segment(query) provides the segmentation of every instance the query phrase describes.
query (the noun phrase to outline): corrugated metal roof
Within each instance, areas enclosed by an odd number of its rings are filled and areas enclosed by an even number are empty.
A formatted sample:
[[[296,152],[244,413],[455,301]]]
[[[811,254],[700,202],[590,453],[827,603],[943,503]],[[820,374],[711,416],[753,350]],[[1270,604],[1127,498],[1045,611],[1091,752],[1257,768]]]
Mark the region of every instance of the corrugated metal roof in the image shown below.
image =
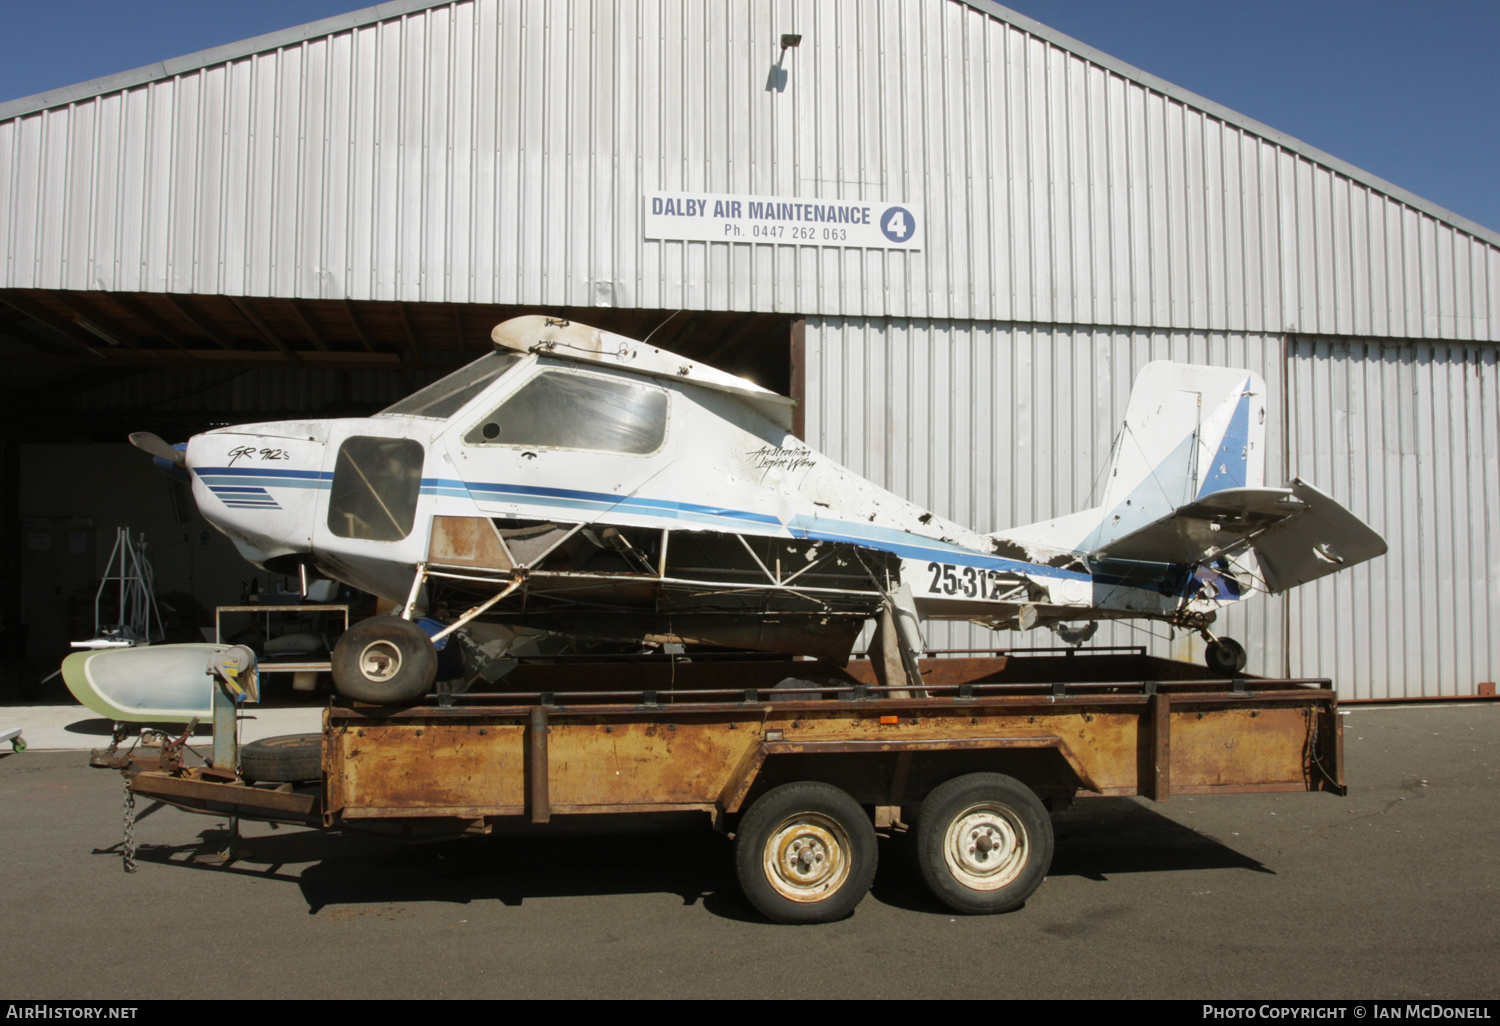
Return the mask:
[[[955,0],[999,19],[1073,53],[1113,73],[1203,112],[1260,138],[1264,139],[1458,228],[1500,246],[1500,232],[1479,224],[1292,136],[1196,93],[1167,81],[991,0]]]
[[[1079,56],[1100,67],[1275,144],[1490,243],[1500,245],[1500,232],[1490,229],[1283,132],[1143,70],[991,0],[943,0],[963,4]],[[450,5],[454,0],[392,0],[388,2],[87,81],[0,103],[0,122],[179,75],[292,44],[399,17],[412,12]]]
[[[311,39],[325,36],[453,2],[449,0],[391,0],[374,6],[226,44],[132,69],[0,103],[0,121],[123,90]]]
[[[1500,246],[1433,214],[1266,137],[1264,126],[1206,111],[1200,97],[1162,92],[1135,68],[1110,67],[970,3],[834,0],[800,6],[685,0],[620,5],[530,0],[460,0],[436,6],[370,9],[405,13],[278,47],[0,123],[0,288],[454,303],[932,317],[1184,329],[1500,340]],[[653,189],[913,202],[926,212],[926,241],[921,251],[645,239],[642,201]],[[805,33],[780,85],[766,80],[783,30]]]

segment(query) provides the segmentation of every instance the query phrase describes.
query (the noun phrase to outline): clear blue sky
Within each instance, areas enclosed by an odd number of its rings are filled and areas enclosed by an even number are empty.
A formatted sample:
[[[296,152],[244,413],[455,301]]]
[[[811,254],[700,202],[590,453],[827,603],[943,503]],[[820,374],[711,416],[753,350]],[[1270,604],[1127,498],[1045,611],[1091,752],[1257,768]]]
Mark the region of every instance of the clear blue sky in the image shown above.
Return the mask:
[[[1007,6],[1140,68],[1290,134],[1485,226],[1500,228],[1500,0],[1013,0]],[[0,63],[0,100],[20,97],[359,8],[358,0],[258,0],[246,5],[186,0],[17,0],[4,8],[6,59]]]

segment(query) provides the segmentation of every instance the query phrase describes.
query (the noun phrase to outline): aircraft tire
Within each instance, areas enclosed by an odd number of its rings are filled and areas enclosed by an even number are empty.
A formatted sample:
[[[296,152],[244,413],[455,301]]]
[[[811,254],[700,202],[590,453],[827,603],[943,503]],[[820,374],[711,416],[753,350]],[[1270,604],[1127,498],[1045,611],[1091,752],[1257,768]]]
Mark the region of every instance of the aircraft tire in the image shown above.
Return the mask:
[[[878,856],[877,841],[872,821],[863,808],[846,792],[822,782],[795,782],[772,789],[756,801],[742,819],[735,837],[736,870],[743,890],[752,905],[773,921],[789,924],[827,923],[847,917],[864,897],[873,882]]]
[[[419,625],[396,616],[380,616],[358,622],[341,636],[332,653],[332,673],[336,690],[344,697],[358,701],[384,705],[410,702],[428,693],[435,682],[438,656],[431,641]]]
[[[1050,817],[1040,799],[1029,787],[1014,778],[999,773],[974,773],[952,779],[934,789],[922,804],[916,820],[916,849],[918,866],[928,888],[938,900],[954,910],[968,914],[1002,913],[1022,906],[1046,878],[1053,855],[1054,840]]]
[[[1247,664],[1247,653],[1241,644],[1231,638],[1221,638],[1205,646],[1205,663],[1211,671],[1224,676],[1231,676],[1243,672]]]
[[[242,775],[250,782],[296,783],[319,779],[322,774],[322,739],[320,733],[279,736],[250,742],[240,748],[240,763]]]

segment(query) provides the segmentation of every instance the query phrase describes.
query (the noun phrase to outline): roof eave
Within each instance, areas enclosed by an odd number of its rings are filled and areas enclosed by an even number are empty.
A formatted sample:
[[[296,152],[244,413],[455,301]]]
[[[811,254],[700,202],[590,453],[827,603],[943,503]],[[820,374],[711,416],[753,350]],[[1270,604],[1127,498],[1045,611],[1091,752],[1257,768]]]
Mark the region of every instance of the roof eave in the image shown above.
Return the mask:
[[[1173,84],[1002,5],[994,0],[955,0],[971,8],[1070,52],[1109,71],[1299,155],[1353,181],[1358,182],[1492,245],[1500,247],[1500,232],[1482,225],[1430,201],[1303,141],[1191,91]]]
[[[964,5],[1068,51],[1115,74],[1242,129],[1499,248],[1500,231],[1490,229],[1283,132],[1151,74],[991,0],[955,0]],[[159,62],[123,72],[0,103],[0,122],[183,74],[315,38],[322,37],[456,2],[452,0],[390,0],[375,6]]]
[[[456,0],[389,0],[374,6],[204,50],[95,79],[0,103],[0,122],[112,93],[309,40],[400,17],[413,12],[452,4]]]

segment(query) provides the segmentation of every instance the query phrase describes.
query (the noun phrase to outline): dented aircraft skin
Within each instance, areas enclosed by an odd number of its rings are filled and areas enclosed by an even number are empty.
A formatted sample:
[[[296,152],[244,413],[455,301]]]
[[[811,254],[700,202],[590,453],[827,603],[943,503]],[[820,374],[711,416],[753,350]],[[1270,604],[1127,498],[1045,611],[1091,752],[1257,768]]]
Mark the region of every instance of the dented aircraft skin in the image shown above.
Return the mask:
[[[198,507],[254,564],[282,573],[298,563],[421,612],[459,610],[458,601],[496,599],[481,619],[618,639],[702,643],[844,658],[862,625],[885,605],[914,612],[918,618],[975,620],[1000,629],[1129,616],[1161,620],[1206,633],[1215,611],[1258,590],[1280,590],[1382,553],[1380,537],[1309,485],[1263,488],[1266,389],[1257,375],[1244,371],[1152,363],[1138,377],[1099,507],[1045,523],[987,535],[947,521],[842,467],[791,435],[791,401],[747,381],[620,336],[541,317],[521,317],[494,328],[495,352],[370,418],[254,424],[211,431],[191,438],[184,457]]]

